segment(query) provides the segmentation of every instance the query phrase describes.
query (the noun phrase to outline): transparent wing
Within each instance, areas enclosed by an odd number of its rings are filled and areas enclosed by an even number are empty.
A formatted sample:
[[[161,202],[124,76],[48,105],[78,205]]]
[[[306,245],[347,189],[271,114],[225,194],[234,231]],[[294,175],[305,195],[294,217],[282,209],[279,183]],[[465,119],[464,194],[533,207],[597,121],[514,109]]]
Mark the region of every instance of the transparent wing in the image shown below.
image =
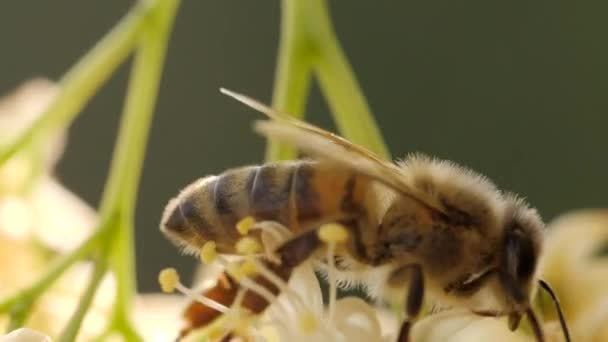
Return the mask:
[[[337,135],[277,111],[251,98],[222,88],[222,92],[251,107],[265,114],[273,120],[262,120],[255,123],[255,130],[265,136],[295,146],[303,152],[321,161],[327,162],[353,171],[371,178],[394,190],[402,195],[412,198],[433,209],[443,212],[443,206],[433,198],[411,186],[408,182],[408,178],[398,166],[381,158],[372,152]]]

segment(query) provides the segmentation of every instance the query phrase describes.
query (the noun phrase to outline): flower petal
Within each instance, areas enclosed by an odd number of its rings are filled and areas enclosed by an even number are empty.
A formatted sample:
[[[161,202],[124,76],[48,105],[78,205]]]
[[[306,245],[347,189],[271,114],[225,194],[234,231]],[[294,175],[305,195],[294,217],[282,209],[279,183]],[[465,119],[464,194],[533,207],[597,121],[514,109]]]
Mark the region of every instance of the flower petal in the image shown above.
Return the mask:
[[[35,211],[37,220],[34,230],[35,237],[42,241],[44,245],[58,251],[68,251],[78,246],[88,237],[95,227],[97,220],[95,211],[85,202],[60,184],[54,179],[50,177],[45,177],[30,196],[31,204]]]
[[[463,309],[453,309],[428,316],[416,323],[412,329],[412,340],[419,342],[453,342],[486,341],[501,342],[532,341],[531,337],[525,336],[518,332],[512,332],[508,330],[507,323],[502,319],[476,316]]]
[[[8,334],[4,336],[0,337],[0,342],[51,342],[50,337],[42,333],[32,329],[26,328],[21,328],[16,330],[15,330]]]
[[[356,297],[347,297],[336,302],[335,321],[335,328],[342,333],[346,341],[358,342],[377,341],[381,339],[381,331],[380,324],[377,318],[376,311],[367,303],[361,299]]]

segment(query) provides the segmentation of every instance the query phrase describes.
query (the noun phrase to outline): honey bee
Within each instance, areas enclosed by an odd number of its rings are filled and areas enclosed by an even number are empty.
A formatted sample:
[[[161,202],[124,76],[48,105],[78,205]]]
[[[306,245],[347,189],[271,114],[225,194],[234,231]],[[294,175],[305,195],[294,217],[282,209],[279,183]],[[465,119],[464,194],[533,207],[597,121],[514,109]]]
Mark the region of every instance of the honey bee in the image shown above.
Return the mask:
[[[289,161],[231,169],[219,175],[205,177],[188,186],[167,205],[160,229],[171,240],[188,251],[196,252],[208,241],[215,241],[221,253],[234,253],[234,246],[240,236],[235,226],[243,217],[252,216],[258,220],[272,220],[292,229],[295,237],[277,250],[281,258],[281,268],[294,267],[311,256],[325,255],[317,251],[323,247],[314,231],[325,222],[339,222],[348,229],[351,237],[343,250],[339,250],[339,257],[346,261],[345,272],[363,273],[380,268],[388,270],[383,279],[367,279],[361,276],[360,281],[381,282],[386,292],[406,290],[405,309],[408,317],[401,327],[398,341],[408,341],[411,325],[420,311],[425,293],[444,305],[469,309],[472,313],[485,316],[508,316],[510,329],[516,329],[523,315],[528,318],[538,341],[544,341],[543,330],[530,304],[538,286],[549,292],[555,302],[566,341],[570,340],[568,330],[556,297],[548,284],[538,278],[538,261],[542,251],[544,225],[536,210],[516,195],[502,192],[486,177],[450,162],[417,155],[412,156],[399,163],[389,163],[367,150],[331,133],[276,111],[246,96],[223,90],[227,94],[269,116],[271,120],[256,121],[255,129],[268,138],[291,144],[314,159]],[[255,311],[261,312],[266,305],[258,304]]]

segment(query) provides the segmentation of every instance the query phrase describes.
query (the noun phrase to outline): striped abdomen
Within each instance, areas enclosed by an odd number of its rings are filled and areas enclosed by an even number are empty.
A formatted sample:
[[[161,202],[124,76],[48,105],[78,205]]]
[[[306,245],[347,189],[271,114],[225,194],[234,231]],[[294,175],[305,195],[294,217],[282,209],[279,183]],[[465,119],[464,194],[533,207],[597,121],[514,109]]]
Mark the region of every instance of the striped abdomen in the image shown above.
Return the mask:
[[[347,171],[325,167],[311,161],[295,161],[245,167],[229,170],[217,176],[209,176],[201,179],[190,185],[175,199],[170,202],[166,209],[161,228],[164,233],[172,240],[188,249],[198,250],[207,241],[215,241],[220,251],[229,253],[240,236],[235,227],[237,222],[247,216],[252,216],[258,220],[271,220],[279,222],[296,232],[308,228],[315,223],[340,219],[354,214],[354,211],[363,209],[369,182],[366,178],[354,175]]]

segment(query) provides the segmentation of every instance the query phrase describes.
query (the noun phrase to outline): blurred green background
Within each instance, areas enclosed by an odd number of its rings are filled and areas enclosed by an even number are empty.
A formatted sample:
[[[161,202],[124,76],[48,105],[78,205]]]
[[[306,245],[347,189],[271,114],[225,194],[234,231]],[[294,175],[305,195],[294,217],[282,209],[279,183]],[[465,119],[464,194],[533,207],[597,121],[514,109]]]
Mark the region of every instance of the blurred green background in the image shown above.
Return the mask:
[[[335,27],[394,156],[402,157],[411,152],[420,151],[467,165],[489,176],[503,188],[522,194],[538,208],[547,221],[563,212],[577,208],[607,206],[608,182],[607,134],[608,128],[608,46],[606,42],[608,1],[485,1],[479,0],[337,1],[330,1]],[[137,251],[139,288],[145,291],[158,291],[156,280],[159,269],[174,265],[186,276],[191,274],[197,260],[181,255],[161,236],[158,227],[163,207],[183,186],[199,177],[229,168],[262,161],[264,142],[249,129],[256,114],[217,92],[220,85],[269,101],[271,93],[279,29],[280,1],[185,0],[179,13],[171,42],[140,191],[137,215]],[[56,80],[121,18],[132,3],[123,2],[61,0],[49,1],[21,0],[0,4],[0,92],[4,93],[26,78],[43,75]],[[124,67],[94,99],[72,126],[69,143],[57,174],[66,185],[93,205],[98,203],[106,175],[122,103],[128,69]],[[307,115],[314,123],[333,129],[325,103],[315,87],[308,106]]]

